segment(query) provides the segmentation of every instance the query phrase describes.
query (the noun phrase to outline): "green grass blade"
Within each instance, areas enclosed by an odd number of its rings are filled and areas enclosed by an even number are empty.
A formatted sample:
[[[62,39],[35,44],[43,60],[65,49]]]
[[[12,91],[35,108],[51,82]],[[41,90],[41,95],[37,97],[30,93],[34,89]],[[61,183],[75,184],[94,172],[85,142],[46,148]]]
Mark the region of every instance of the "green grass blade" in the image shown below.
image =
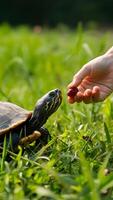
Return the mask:
[[[3,148],[1,162],[1,171],[5,170],[4,169],[4,164],[6,157],[7,152],[6,154],[7,151],[7,146],[6,135],[4,138]]]
[[[111,137],[106,123],[104,121],[104,129],[106,136],[107,143],[110,144],[111,142]]]

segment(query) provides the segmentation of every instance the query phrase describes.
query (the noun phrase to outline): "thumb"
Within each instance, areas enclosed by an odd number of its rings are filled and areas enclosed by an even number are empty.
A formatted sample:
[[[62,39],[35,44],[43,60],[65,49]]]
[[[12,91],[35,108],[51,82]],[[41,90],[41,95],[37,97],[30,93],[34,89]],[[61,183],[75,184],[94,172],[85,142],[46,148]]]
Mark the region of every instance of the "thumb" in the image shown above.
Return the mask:
[[[69,88],[75,86],[76,87],[81,83],[84,78],[90,74],[91,70],[91,66],[88,64],[84,65],[80,70],[81,71],[79,71],[74,75],[73,80],[68,86]]]

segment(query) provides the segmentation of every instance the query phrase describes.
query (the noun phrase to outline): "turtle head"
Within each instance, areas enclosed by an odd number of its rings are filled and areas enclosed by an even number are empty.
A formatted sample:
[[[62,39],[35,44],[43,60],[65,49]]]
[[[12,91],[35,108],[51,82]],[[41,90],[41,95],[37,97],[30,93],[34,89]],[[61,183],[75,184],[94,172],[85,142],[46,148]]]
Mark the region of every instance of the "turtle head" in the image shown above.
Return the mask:
[[[31,122],[31,126],[38,129],[39,128],[44,125],[44,124],[51,115],[57,110],[60,105],[62,101],[62,95],[60,90],[59,89],[55,89],[51,91],[50,91],[47,93],[41,98],[37,101],[33,114],[30,121]]]

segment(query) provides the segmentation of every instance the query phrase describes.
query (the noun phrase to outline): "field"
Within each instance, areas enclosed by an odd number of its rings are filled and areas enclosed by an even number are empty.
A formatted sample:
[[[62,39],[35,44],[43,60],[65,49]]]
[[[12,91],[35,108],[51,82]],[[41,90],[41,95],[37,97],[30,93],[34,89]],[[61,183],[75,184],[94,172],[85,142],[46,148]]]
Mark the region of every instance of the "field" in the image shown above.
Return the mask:
[[[55,30],[40,29],[38,26],[33,29],[22,27],[13,29],[6,25],[0,27],[0,97],[1,101],[10,101],[19,105],[27,109],[32,110],[38,98],[42,96],[51,89],[60,88],[63,96],[63,101],[58,111],[51,116],[45,125],[48,129],[52,137],[48,144],[44,146],[37,152],[34,143],[27,147],[23,154],[21,147],[18,154],[9,152],[12,159],[9,163],[6,159],[6,147],[1,154],[0,161],[0,200],[19,200],[17,199],[26,200],[30,199],[35,200],[99,200],[103,199],[108,200],[113,200],[113,111],[113,97],[112,95],[103,102],[89,105],[83,103],[70,105],[68,104],[66,94],[67,86],[72,79],[75,72],[79,69],[87,62],[95,57],[104,53],[112,44],[113,31],[107,31],[85,30],[79,25],[75,30],[71,31],[66,28],[59,28]]]

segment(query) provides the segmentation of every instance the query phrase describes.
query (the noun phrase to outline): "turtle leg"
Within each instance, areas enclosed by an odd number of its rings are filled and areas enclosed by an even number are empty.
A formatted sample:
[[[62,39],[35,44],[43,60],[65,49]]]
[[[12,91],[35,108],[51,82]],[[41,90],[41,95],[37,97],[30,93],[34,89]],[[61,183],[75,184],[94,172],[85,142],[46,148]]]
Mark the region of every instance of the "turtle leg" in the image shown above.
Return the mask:
[[[41,137],[41,133],[38,131],[34,131],[33,133],[25,137],[20,139],[19,142],[20,147],[21,146],[25,146],[35,141],[39,138]]]
[[[40,137],[36,139],[36,145],[40,148],[47,144],[50,139],[51,139],[51,136],[49,132],[45,127],[41,127],[38,131],[42,134],[41,135]]]
[[[28,153],[29,157],[30,157],[31,155],[32,159],[35,154],[36,153],[42,149],[42,147],[43,147],[48,144],[48,142],[50,139],[51,138],[49,132],[46,128],[42,127],[36,131],[40,133],[40,137],[39,137],[35,140],[35,144],[33,145],[27,145],[26,148],[25,148]],[[50,150],[48,146],[47,149],[44,150],[44,154],[48,154],[48,153]]]

